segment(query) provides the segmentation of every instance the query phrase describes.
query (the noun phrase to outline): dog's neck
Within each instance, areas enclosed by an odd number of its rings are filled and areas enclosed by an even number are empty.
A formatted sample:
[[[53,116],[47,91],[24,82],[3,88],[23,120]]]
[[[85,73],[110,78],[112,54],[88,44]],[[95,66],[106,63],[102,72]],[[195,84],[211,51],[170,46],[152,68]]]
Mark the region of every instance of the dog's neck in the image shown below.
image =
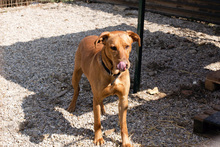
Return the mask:
[[[104,64],[107,69],[112,73],[113,66],[111,61],[108,57],[105,52],[105,47],[103,47],[103,49],[101,51],[101,60]]]
[[[100,58],[102,65],[106,71],[110,76],[115,77],[117,78],[120,74],[121,73],[115,74],[112,73],[113,66],[111,61],[108,57],[105,52],[105,48],[103,46],[103,49],[101,51],[101,57]]]

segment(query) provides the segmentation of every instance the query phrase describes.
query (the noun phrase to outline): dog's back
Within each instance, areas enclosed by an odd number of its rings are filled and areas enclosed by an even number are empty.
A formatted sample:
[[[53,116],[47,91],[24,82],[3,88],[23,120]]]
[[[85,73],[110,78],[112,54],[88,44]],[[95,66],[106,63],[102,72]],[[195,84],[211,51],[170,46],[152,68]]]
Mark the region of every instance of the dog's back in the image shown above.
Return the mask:
[[[94,44],[98,37],[99,36],[88,36],[83,39],[82,40],[79,45],[77,51],[75,55],[75,64],[80,65],[81,68],[84,74],[87,75],[89,72],[90,68],[95,68],[94,65],[92,67],[90,66],[94,59],[96,58],[97,54],[98,53],[100,52],[103,46],[102,44],[98,44],[96,47],[95,44]]]

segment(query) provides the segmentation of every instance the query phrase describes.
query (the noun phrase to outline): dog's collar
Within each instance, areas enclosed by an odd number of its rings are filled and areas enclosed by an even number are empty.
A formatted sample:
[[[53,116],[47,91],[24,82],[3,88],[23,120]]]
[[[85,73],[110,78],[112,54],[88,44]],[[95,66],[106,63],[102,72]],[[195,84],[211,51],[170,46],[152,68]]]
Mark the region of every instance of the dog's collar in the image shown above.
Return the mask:
[[[112,71],[108,69],[104,63],[101,57],[101,62],[104,68],[109,75],[117,78],[120,74],[120,71],[118,74],[114,74],[111,72]]]

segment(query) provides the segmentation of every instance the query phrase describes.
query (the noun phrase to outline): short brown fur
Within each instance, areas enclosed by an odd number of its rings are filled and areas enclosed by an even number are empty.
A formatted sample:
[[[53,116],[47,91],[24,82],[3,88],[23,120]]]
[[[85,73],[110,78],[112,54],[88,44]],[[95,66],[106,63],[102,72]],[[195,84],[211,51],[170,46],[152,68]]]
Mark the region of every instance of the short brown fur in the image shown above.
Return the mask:
[[[101,111],[104,115],[105,111],[103,101],[104,98],[111,95],[117,95],[119,98],[119,103],[118,107],[119,111],[119,119],[121,128],[122,144],[123,147],[128,147],[132,146],[129,140],[128,135],[126,119],[128,104],[128,97],[130,86],[130,77],[128,68],[130,67],[129,56],[133,42],[138,42],[140,47],[140,37],[135,33],[131,31],[115,31],[111,32],[104,32],[99,36],[89,36],[84,38],[80,43],[77,51],[75,57],[75,65],[73,74],[72,79],[72,84],[74,89],[74,93],[73,98],[68,108],[68,112],[73,112],[75,109],[77,98],[79,94],[79,82],[82,74],[84,73],[90,83],[93,94],[94,127],[95,133],[94,143],[97,145],[103,145],[104,141],[101,130],[101,123],[100,119]],[[125,71],[122,71],[116,67],[120,62],[125,62],[127,67]],[[120,74],[117,78],[109,74],[103,67],[102,61],[108,69],[115,75]]]

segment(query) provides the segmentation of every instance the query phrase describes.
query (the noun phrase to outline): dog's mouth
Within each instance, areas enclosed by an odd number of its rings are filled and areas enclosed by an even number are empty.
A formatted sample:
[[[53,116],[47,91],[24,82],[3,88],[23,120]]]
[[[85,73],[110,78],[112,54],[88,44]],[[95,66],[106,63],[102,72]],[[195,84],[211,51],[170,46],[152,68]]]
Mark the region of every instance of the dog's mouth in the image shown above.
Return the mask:
[[[118,65],[117,63],[117,69],[121,71],[122,72],[126,70],[127,68],[128,70],[128,64],[122,61],[121,62],[120,61]]]

